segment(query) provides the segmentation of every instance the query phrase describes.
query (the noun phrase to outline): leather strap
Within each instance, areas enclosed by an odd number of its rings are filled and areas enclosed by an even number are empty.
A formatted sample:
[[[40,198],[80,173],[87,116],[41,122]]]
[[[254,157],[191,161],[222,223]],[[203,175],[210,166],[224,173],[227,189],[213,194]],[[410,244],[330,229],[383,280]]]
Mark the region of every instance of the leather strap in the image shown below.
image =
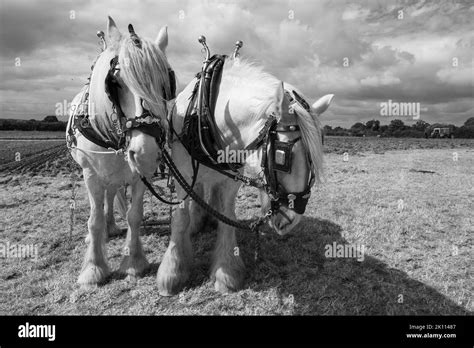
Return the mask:
[[[278,124],[276,128],[275,129],[276,132],[291,132],[300,131],[300,129],[299,125],[292,125]]]
[[[264,127],[260,130],[259,134],[256,139],[249,144],[245,149],[246,150],[253,150],[257,149],[262,145],[270,130],[270,128],[274,127],[277,122],[277,120],[275,116],[274,115],[270,115],[265,123]]]
[[[111,148],[115,150],[119,150],[123,145],[123,143],[116,144],[112,142],[107,142],[98,137],[96,133],[90,125],[88,117],[81,115],[76,115],[74,118],[74,127],[77,128],[84,137],[97,145],[107,149]]]

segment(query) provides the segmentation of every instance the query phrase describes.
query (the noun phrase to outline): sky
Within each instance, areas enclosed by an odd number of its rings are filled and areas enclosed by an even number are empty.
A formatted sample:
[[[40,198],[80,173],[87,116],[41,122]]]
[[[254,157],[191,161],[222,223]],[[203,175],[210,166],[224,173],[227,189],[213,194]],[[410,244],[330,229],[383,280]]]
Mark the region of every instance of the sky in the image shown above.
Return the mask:
[[[166,54],[176,73],[181,90],[201,68],[203,57],[197,37],[204,34],[213,53],[231,54],[236,40],[243,40],[242,57],[263,66],[265,70],[282,80],[297,86],[311,102],[326,94],[336,94],[333,102],[321,119],[324,125],[349,127],[355,123],[378,119],[384,125],[397,118],[409,125],[416,121],[416,115],[381,115],[383,103],[416,103],[420,109],[420,119],[431,123],[440,122],[461,125],[474,114],[473,84],[474,2],[470,0],[442,1],[405,1],[381,0],[351,1],[286,0],[278,1],[260,0],[236,1],[220,0],[186,1],[154,0],[72,1],[0,0],[0,118],[40,119],[55,113],[59,103],[68,103],[85,83],[93,60],[99,52],[97,30],[106,31],[107,16],[111,15],[122,32],[127,32],[127,24],[132,23],[138,35],[154,39],[162,26],[168,25],[169,45]]]

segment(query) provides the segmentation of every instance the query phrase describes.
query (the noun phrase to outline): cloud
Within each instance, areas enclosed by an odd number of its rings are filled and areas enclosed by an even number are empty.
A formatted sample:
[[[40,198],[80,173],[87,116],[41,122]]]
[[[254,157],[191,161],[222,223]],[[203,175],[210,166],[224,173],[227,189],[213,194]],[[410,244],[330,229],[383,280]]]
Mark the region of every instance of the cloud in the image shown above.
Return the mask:
[[[204,34],[213,53],[231,54],[236,40],[243,40],[242,56],[264,66],[268,72],[300,88],[312,102],[327,93],[336,93],[336,98],[324,118],[348,126],[375,115],[379,102],[389,100],[421,102],[429,111],[426,120],[452,119],[463,123],[462,117],[472,116],[472,109],[465,104],[472,96],[472,78],[474,36],[471,30],[473,7],[468,1],[412,1],[408,3],[394,0],[357,3],[350,1],[251,1],[193,1],[83,1],[65,2],[57,0],[3,0],[0,22],[0,91],[1,117],[42,117],[53,112],[55,103],[73,97],[89,76],[91,64],[98,52],[96,30],[105,30],[107,15],[111,15],[124,33],[128,23],[133,23],[138,35],[154,39],[162,25],[168,25],[169,38],[168,57],[178,77],[180,89],[184,87],[201,67],[203,56],[197,37]],[[21,66],[15,66],[15,58],[20,58]]]
[[[467,88],[474,88],[473,83],[473,68],[464,68],[455,67],[451,68],[444,68],[438,71],[436,75],[439,79],[442,82],[446,85],[460,86],[464,86]]]
[[[370,12],[370,11],[371,10],[362,8],[360,5],[352,4],[350,4],[344,11],[342,15],[342,19],[345,20],[349,20],[365,18]]]
[[[376,87],[383,86],[398,84],[400,83],[400,79],[398,77],[394,76],[389,72],[386,72],[381,75],[372,76],[365,78],[360,81],[362,86]]]

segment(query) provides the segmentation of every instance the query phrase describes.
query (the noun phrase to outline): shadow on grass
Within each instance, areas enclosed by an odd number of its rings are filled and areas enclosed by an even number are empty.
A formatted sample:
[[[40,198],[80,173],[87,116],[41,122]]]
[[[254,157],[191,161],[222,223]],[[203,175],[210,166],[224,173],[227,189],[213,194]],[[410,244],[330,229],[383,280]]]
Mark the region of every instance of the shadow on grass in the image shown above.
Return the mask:
[[[256,291],[275,287],[284,301],[294,299],[294,314],[311,315],[466,315],[470,313],[433,288],[411,278],[404,272],[390,267],[376,258],[366,255],[363,261],[359,262],[356,258],[325,258],[325,245],[334,243],[341,244],[347,243],[341,235],[341,227],[327,220],[321,220],[305,216],[296,231],[282,238],[268,229],[260,238],[261,250],[261,261],[256,265],[252,264],[255,241],[251,234],[240,232],[239,242],[247,268],[247,286]]]
[[[361,262],[354,258],[325,258],[325,245],[343,245],[349,243],[341,236],[342,228],[330,221],[304,216],[297,230],[285,236],[279,236],[266,227],[262,230],[260,238],[260,260],[258,264],[254,263],[255,240],[253,234],[239,231],[238,238],[239,245],[247,270],[246,287],[256,291],[265,291],[274,287],[287,309],[290,297],[294,299],[293,313],[303,315],[467,315],[471,313],[433,288],[411,278],[407,273],[391,267],[374,257],[365,255]],[[205,226],[200,233],[193,235],[194,257],[194,269],[186,288],[191,289],[198,287],[209,281],[209,270],[217,232],[212,226]],[[160,225],[144,228],[141,235],[147,235],[158,232],[166,234],[168,226]],[[155,277],[159,266],[159,262],[151,264],[144,277]],[[122,279],[123,275],[114,274],[112,279]]]

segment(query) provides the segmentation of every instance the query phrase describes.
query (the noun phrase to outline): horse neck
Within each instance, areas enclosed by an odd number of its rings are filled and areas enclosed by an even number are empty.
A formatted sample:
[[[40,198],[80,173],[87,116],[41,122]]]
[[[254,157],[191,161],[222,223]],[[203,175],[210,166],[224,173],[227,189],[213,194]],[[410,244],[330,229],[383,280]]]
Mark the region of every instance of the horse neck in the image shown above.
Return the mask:
[[[90,122],[92,127],[102,140],[116,142],[118,141],[118,136],[114,130],[114,126],[110,118],[113,112],[112,104],[109,99],[105,91],[105,79],[109,70],[109,61],[116,55],[112,52],[108,50],[103,52],[97,61],[91,76],[89,95],[89,106]]]
[[[114,57],[113,53],[109,51],[104,51],[101,55],[97,60],[95,64],[94,69],[91,76],[90,85],[89,96],[90,106],[93,106],[91,111],[91,115],[95,118],[103,117],[104,116],[112,111],[110,103],[107,102],[108,98],[105,92],[105,79],[107,75],[109,68],[108,62]]]
[[[244,148],[254,140],[258,136],[260,131],[266,123],[273,104],[273,96],[265,94],[258,88],[254,90],[248,89],[243,91],[241,87],[233,85],[233,79],[226,76],[224,71],[218,99],[216,105],[215,113],[216,123],[220,131],[224,143],[232,148]],[[249,82],[248,86],[252,86]]]

